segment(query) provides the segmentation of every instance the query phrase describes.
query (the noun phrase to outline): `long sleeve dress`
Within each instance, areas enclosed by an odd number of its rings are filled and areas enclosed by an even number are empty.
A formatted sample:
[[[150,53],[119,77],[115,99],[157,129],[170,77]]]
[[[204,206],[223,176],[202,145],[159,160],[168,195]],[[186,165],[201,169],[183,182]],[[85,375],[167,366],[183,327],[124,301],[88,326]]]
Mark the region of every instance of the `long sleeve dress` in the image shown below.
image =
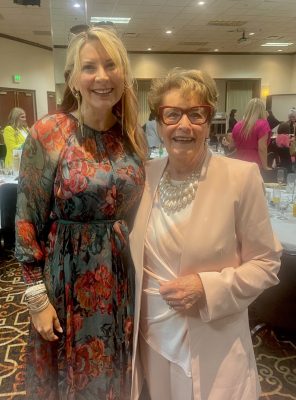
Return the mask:
[[[16,226],[16,256],[23,266],[24,278],[28,284],[42,278],[45,282],[50,300],[57,312],[63,331],[56,342],[44,341],[31,325],[29,338],[27,368],[27,395],[29,399],[45,399],[49,400],[80,399],[130,399],[130,370],[133,317],[133,270],[126,247],[116,234],[114,228],[115,223],[127,234],[123,220],[129,222],[136,209],[142,193],[144,181],[144,170],[140,160],[133,151],[119,124],[115,124],[109,131],[99,132],[85,126],[80,130],[76,119],[70,114],[62,113],[46,117],[36,123],[24,146],[18,191]]]
[[[5,165],[6,168],[11,168],[13,165],[13,150],[20,148],[20,147],[24,142],[26,138],[26,133],[27,133],[26,129],[16,129],[9,125],[5,127],[3,132],[4,142],[6,146],[6,150]]]

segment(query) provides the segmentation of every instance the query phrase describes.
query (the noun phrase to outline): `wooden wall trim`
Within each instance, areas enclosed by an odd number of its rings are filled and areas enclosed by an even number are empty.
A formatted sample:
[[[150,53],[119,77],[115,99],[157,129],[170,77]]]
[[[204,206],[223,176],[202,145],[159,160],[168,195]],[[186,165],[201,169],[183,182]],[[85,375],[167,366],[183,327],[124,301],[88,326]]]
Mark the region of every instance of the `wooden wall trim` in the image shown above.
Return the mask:
[[[51,51],[53,50],[52,47],[50,47],[37,43],[23,39],[19,38],[9,35],[1,33],[0,32],[0,37],[10,40],[11,40],[22,43],[32,46],[44,49],[45,50]]]

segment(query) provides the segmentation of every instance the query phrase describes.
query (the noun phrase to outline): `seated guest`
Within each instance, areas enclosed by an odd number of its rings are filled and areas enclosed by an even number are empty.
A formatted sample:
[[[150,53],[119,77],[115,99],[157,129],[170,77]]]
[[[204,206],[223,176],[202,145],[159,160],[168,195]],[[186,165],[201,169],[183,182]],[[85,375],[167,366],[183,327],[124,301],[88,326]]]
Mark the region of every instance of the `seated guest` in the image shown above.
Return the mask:
[[[280,122],[274,115],[272,111],[273,110],[267,110],[267,115],[268,113],[267,120],[268,122],[271,130],[272,130],[280,124]]]
[[[257,164],[212,155],[207,145],[211,122],[217,106],[217,90],[214,80],[202,71],[174,69],[164,78],[154,81],[148,98],[150,106],[156,115],[158,131],[168,153],[168,157],[147,162],[146,169],[146,185],[130,237],[131,250],[136,272],[133,372],[132,400],[139,399],[144,375],[151,400],[169,399],[236,400],[254,400],[259,398],[260,388],[248,322],[248,306],[265,289],[278,283],[277,273],[280,265],[281,246],[273,236],[261,179]]]
[[[148,145],[149,148],[158,147],[162,144],[161,143],[159,136],[157,132],[157,128],[156,124],[155,115],[151,112],[149,116],[149,119],[143,127],[146,137]]]
[[[13,150],[21,148],[29,132],[26,119],[26,114],[24,110],[20,108],[16,107],[11,110],[9,115],[7,125],[4,129],[3,134],[6,147],[5,168],[11,168],[13,163]]]
[[[276,141],[277,149],[277,153],[279,158],[279,162],[278,166],[286,168],[288,173],[293,171],[292,170],[292,162],[290,152],[290,147],[291,139],[289,133],[289,123],[285,122],[283,122],[278,126],[277,133]]]
[[[288,121],[290,129],[289,130],[290,135],[296,138],[296,110],[295,108],[291,108],[288,115]]]
[[[230,112],[229,116],[228,127],[227,133],[233,132],[232,131],[232,130],[234,126],[237,122],[236,117],[235,119],[235,115],[237,111],[236,109],[232,109]]]

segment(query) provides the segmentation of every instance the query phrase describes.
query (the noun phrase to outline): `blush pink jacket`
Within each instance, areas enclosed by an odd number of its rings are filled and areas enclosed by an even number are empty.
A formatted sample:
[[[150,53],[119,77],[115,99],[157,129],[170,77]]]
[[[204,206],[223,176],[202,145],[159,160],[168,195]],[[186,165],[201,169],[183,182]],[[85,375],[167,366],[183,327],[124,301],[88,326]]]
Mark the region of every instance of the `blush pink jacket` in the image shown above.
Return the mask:
[[[281,246],[274,237],[270,223],[263,188],[263,184],[258,168],[255,164],[227,158],[213,156],[209,153],[203,167],[194,203],[181,258],[181,274],[199,273],[204,287],[206,301],[204,305],[196,305],[183,314],[188,323],[194,396],[194,400],[254,400],[259,398],[260,390],[248,321],[248,305],[265,289],[278,283],[277,274],[280,266]],[[132,400],[138,399],[142,388],[143,374],[138,351],[138,337],[143,273],[144,241],[153,201],[159,182],[167,163],[167,158],[147,162],[146,171],[147,175],[145,189],[130,237],[131,250],[136,272],[135,320],[133,366]]]

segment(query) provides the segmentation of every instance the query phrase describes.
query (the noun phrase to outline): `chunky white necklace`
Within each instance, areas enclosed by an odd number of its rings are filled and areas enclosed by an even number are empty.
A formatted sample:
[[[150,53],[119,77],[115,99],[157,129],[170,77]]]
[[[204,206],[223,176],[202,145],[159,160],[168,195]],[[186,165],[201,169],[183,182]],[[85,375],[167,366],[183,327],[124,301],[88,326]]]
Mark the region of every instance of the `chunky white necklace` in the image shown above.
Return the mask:
[[[175,184],[172,182],[168,172],[166,170],[160,180],[159,187],[159,192],[161,205],[164,210],[168,215],[173,214],[188,206],[194,200],[196,192],[198,186],[198,182],[200,174],[200,171],[195,171],[185,180],[180,183]]]

